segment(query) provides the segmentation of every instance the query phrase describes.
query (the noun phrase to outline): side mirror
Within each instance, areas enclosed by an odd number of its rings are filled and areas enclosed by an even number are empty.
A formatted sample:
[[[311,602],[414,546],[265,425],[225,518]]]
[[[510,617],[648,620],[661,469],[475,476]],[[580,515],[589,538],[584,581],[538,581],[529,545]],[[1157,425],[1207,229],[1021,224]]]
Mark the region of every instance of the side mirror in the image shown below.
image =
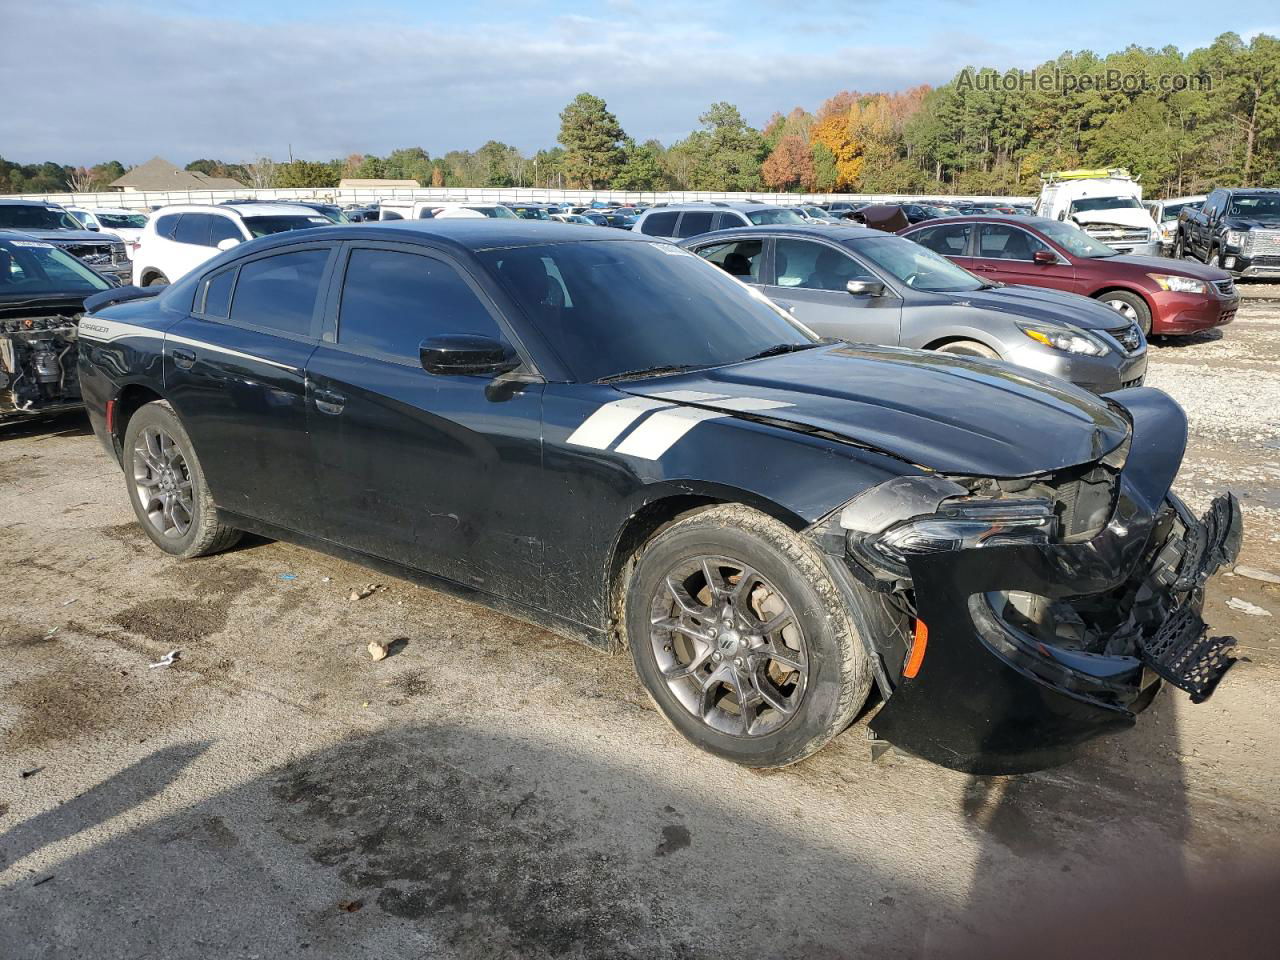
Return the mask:
[[[87,222],[83,224],[85,230],[93,232],[100,232],[101,227],[96,224],[88,223]]]
[[[490,337],[466,334],[445,334],[425,340],[420,344],[420,358],[423,368],[429,373],[441,375],[494,376],[516,369],[520,364],[520,359],[510,345]]]
[[[216,246],[219,251],[228,251],[241,243],[240,239],[230,237],[220,240]]]
[[[1053,252],[1046,250],[1036,250],[1033,254],[1033,262],[1038,265],[1053,265],[1057,263],[1057,257]]]
[[[884,283],[876,281],[849,280],[846,285],[847,292],[856,296],[862,296],[874,298],[884,296],[886,287]]]

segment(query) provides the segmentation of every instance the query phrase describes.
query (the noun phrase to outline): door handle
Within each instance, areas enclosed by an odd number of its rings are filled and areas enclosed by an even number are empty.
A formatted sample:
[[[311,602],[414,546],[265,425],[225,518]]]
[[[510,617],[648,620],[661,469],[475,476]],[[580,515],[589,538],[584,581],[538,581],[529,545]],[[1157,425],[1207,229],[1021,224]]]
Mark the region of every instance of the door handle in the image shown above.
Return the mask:
[[[345,405],[345,397],[330,391],[319,391],[314,392],[314,402],[318,411],[329,415],[338,415],[342,413]]]
[[[194,351],[178,348],[174,348],[171,352],[171,356],[178,367],[185,370],[190,370],[196,359],[196,355]]]

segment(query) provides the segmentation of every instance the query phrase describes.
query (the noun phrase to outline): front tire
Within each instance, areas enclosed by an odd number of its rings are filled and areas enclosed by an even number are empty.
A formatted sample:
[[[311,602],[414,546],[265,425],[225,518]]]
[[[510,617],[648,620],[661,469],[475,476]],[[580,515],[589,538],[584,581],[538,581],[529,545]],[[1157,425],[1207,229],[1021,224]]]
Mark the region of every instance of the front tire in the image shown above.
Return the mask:
[[[1185,243],[1183,235],[1180,231],[1176,236],[1172,253],[1172,258],[1180,260],[1184,259],[1186,255]]]
[[[847,609],[816,548],[781,522],[743,505],[726,505],[707,509],[672,524],[642,548],[626,589],[624,623],[638,677],[665,718],[694,745],[725,759],[754,768],[782,767],[815,753],[848,725],[866,700],[872,679],[871,664]]]
[[[155,545],[167,553],[180,558],[191,558],[219,552],[233,546],[242,533],[217,521],[215,507],[192,443],[177,415],[167,401],[156,401],[140,407],[129,421],[124,436],[123,465],[131,504],[141,526]]]
[[[1109,291],[1102,294],[1097,297],[1101,302],[1115,310],[1138,325],[1145,336],[1150,336],[1152,324],[1151,312],[1143,298],[1131,292],[1125,291]]]

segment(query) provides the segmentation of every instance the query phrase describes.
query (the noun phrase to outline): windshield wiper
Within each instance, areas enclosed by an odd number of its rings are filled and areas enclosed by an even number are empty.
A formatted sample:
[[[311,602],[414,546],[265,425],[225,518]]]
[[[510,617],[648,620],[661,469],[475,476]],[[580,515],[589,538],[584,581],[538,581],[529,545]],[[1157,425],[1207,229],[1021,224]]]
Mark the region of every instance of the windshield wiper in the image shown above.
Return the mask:
[[[679,365],[664,365],[621,372],[596,379],[595,383],[606,383],[660,376],[700,369],[705,369],[705,367],[692,364],[683,364]]]
[[[795,352],[821,346],[832,341],[825,341],[821,342],[787,343],[776,344],[745,358],[742,362]]]

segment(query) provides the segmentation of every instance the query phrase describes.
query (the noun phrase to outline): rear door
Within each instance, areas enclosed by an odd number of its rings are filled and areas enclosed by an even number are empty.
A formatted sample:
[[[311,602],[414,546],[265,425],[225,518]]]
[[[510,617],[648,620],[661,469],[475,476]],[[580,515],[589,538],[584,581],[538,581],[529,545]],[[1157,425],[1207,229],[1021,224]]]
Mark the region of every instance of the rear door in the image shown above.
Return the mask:
[[[693,248],[697,254],[747,284],[759,287],[764,283],[764,275],[766,245],[769,241],[764,238],[752,237],[711,244]]]
[[[296,531],[315,533],[315,489],[306,419],[304,368],[318,341],[324,283],[336,245],[323,243],[277,248],[219,270],[197,283],[189,314],[167,332],[164,347],[164,377],[167,396],[185,425],[203,466],[215,502],[222,508]]]
[[[776,303],[820,335],[850,341],[892,345],[898,345],[900,338],[901,302],[890,290],[882,298],[850,294],[845,285],[852,280],[881,282],[872,271],[840,247],[810,240],[780,237],[773,240],[773,266],[763,290]]]
[[[1076,285],[1074,267],[1042,240],[1016,224],[1000,222],[979,224],[977,243],[976,272],[1000,282],[1051,288],[1074,292]],[[1047,253],[1054,258],[1054,262],[1045,264],[1034,262],[1035,253]]]
[[[524,496],[541,482],[541,382],[495,388],[492,377],[431,375],[420,365],[419,346],[424,339],[443,334],[476,334],[513,342],[491,301],[461,265],[444,254],[416,245],[359,241],[346,246],[334,285],[324,337],[307,365],[309,428],[324,538],[496,595],[534,603],[540,595],[541,540]]]

